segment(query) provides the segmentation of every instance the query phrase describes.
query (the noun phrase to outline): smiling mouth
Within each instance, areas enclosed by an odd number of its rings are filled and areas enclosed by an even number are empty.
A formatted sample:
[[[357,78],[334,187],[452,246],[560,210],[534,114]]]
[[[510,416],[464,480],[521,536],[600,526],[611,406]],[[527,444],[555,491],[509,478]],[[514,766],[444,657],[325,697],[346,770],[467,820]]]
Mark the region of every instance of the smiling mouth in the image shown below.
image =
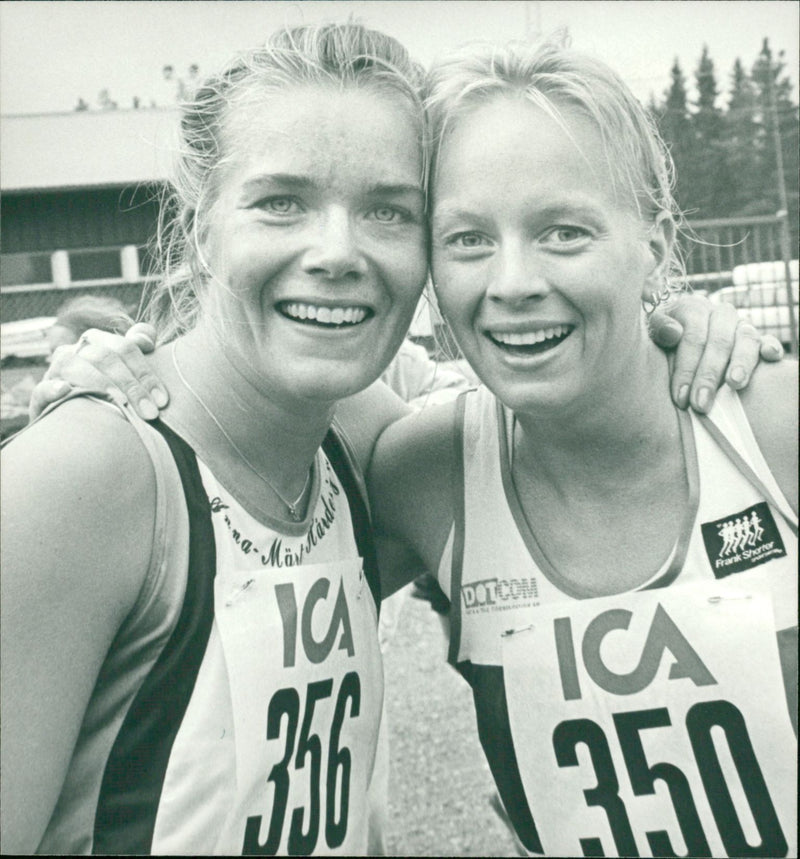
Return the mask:
[[[353,327],[360,324],[373,315],[372,309],[359,305],[330,307],[298,302],[280,302],[277,306],[278,311],[284,316],[292,321],[313,326],[328,328],[338,328]]]
[[[511,332],[487,331],[486,335],[495,345],[512,354],[528,356],[540,354],[553,349],[565,340],[575,328],[571,325],[557,325],[550,327],[528,332]]]

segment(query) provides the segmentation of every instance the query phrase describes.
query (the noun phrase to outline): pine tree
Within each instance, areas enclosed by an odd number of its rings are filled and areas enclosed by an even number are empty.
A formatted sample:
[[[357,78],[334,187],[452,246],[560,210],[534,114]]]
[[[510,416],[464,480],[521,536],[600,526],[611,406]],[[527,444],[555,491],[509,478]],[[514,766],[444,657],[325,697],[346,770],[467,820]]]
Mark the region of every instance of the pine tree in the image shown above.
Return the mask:
[[[800,200],[798,172],[800,168],[800,154],[797,149],[800,138],[800,120],[797,107],[791,100],[791,81],[784,73],[785,66],[784,55],[782,51],[774,58],[768,41],[765,37],[759,55],[753,67],[751,76],[757,95],[758,112],[757,119],[760,123],[763,140],[762,200],[764,213],[773,213],[781,207],[774,137],[776,121],[783,161],[785,187],[788,200],[788,210],[794,237],[798,235],[798,204]]]
[[[764,140],[762,131],[756,88],[738,57],[732,69],[730,96],[724,119],[725,159],[731,183],[731,207],[730,216],[744,216],[764,209],[765,203],[762,196],[763,154]]]
[[[730,178],[728,174],[723,139],[723,117],[716,103],[719,95],[713,62],[709,54],[708,48],[705,44],[695,74],[697,99],[694,103],[695,110],[690,119],[692,146],[691,158],[687,166],[689,174],[679,181],[685,189],[686,205],[697,211],[695,217],[724,217],[729,215],[732,203]]]
[[[685,78],[676,57],[671,70],[671,84],[665,95],[664,105],[660,112],[659,127],[663,138],[671,152],[678,178],[678,184],[676,188],[676,202],[689,215],[686,197],[687,182],[682,178],[690,169],[692,149],[692,133],[690,124]]]

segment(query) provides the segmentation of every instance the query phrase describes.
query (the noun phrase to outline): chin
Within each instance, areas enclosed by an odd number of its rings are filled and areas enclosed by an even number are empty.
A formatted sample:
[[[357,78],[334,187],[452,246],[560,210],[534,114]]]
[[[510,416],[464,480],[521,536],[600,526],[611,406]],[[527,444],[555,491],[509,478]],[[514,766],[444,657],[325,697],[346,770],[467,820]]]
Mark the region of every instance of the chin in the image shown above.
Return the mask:
[[[328,404],[354,395],[364,390],[380,376],[380,372],[368,373],[360,372],[348,373],[346,368],[339,368],[337,372],[335,368],[326,372],[315,374],[303,374],[304,378],[298,380],[295,390],[298,395],[304,399]]]

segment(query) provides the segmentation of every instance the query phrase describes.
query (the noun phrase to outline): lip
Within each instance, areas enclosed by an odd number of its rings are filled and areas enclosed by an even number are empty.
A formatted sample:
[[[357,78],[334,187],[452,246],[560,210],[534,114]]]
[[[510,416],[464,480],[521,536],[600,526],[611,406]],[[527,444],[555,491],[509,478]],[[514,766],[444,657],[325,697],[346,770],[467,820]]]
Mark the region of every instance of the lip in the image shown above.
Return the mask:
[[[368,305],[357,301],[337,300],[339,301],[305,299],[279,300],[275,305],[277,311],[285,319],[296,324],[315,329],[336,331],[357,329],[375,315],[374,309]]]
[[[532,321],[525,323],[517,322],[513,324],[495,325],[484,328],[483,334],[490,343],[506,358],[513,361],[524,361],[539,360],[552,354],[569,339],[576,326],[572,323],[544,321]]]

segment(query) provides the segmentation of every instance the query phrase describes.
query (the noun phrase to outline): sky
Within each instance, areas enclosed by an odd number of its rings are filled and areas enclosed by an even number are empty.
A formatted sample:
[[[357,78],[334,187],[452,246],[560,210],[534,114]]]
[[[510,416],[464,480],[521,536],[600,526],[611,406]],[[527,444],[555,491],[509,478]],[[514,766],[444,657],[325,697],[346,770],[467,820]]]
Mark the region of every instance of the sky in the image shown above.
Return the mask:
[[[715,64],[719,87],[725,90],[735,58],[739,57],[749,69],[767,36],[775,54],[782,49],[797,100],[800,33],[800,4],[793,0],[466,0],[298,0],[289,3],[282,0],[103,0],[7,0],[0,4],[0,112],[8,114],[72,111],[80,98],[96,108],[100,91],[105,89],[120,108],[131,107],[135,95],[143,105],[172,103],[175,84],[163,80],[162,67],[170,63],[181,76],[195,62],[202,73],[214,70],[237,51],[261,42],[269,32],[285,24],[345,19],[351,15],[400,39],[417,59],[428,63],[447,50],[474,40],[504,41],[568,27],[574,47],[596,54],[615,68],[644,102],[653,92],[659,99],[669,83],[669,69],[677,56],[690,82],[705,43]]]

